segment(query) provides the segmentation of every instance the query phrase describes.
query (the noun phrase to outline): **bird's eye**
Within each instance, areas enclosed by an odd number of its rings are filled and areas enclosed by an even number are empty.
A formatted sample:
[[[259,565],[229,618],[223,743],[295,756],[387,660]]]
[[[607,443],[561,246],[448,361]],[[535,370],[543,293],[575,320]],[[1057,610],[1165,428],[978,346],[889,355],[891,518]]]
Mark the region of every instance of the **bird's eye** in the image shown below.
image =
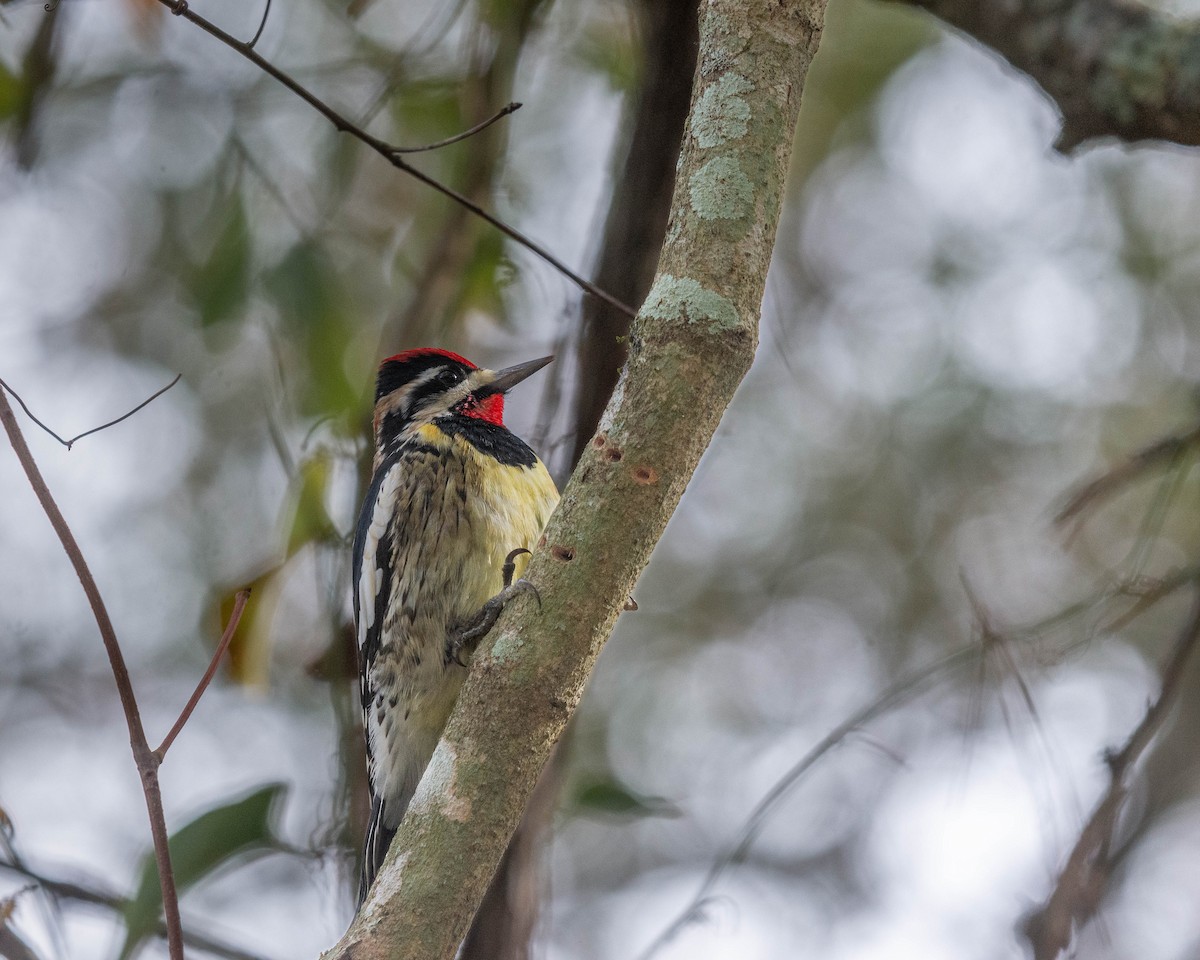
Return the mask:
[[[452,386],[458,383],[463,379],[464,375],[462,371],[456,368],[450,367],[439,374],[438,381],[443,385],[447,387]]]

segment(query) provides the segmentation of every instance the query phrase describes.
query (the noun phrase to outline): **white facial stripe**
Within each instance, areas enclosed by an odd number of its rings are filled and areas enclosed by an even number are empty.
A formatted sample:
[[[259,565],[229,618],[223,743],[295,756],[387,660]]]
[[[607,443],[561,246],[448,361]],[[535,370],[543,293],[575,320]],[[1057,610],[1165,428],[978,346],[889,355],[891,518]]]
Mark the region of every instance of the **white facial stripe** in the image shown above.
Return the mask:
[[[443,395],[442,402],[438,404],[437,410],[430,413],[443,412],[452,408],[464,400],[474,392],[492,382],[494,375],[493,371],[482,369],[470,371],[466,379]]]
[[[375,412],[376,425],[389,414],[398,413],[404,418],[411,416],[412,412],[409,408],[413,393],[422,386],[438,375],[441,368],[434,368],[424,372],[412,380],[381,398],[377,402]]]
[[[404,409],[405,416],[417,422],[426,422],[450,410],[477,390],[491,382],[494,377],[493,371],[480,369],[470,372],[463,381],[439,395],[427,398],[424,406],[416,410]],[[439,371],[431,371],[430,375],[419,378],[412,385],[413,389],[424,383]]]

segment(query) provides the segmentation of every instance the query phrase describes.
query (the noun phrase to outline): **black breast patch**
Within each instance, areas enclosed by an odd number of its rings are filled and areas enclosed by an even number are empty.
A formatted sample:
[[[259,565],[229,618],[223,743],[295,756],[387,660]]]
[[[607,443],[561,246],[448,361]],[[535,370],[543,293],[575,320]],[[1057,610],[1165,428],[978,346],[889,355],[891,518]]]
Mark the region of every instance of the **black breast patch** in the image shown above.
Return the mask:
[[[463,438],[482,452],[491,456],[505,466],[533,466],[537,461],[536,454],[527,444],[506,428],[475,417],[463,416],[453,416],[439,419],[436,425],[447,434]]]

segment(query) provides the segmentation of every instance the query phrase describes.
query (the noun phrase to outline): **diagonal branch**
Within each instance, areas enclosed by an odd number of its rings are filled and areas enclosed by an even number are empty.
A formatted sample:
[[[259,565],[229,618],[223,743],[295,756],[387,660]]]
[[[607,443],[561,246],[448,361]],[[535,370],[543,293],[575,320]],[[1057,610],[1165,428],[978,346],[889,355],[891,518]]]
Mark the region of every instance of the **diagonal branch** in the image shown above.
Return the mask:
[[[460,133],[436,142],[417,147],[393,148],[395,153],[409,153],[426,152],[439,149],[465,140],[485,130],[501,119],[510,115],[520,109],[524,105],[517,102],[510,102],[490,117]]]
[[[250,588],[245,588],[237,592],[233,609],[228,622],[208,667],[198,683],[193,693],[185,705],[176,721],[158,748],[153,751],[154,755],[159,763],[163,761],[168,750],[191,716],[212,679],[221,660],[231,642],[239,624],[250,595]]]
[[[158,0],[174,14],[189,21],[253,63],[319,112],[340,132],[347,133],[367,146],[397,168],[451,199],[548,263],[569,279],[578,287],[630,316],[635,315],[633,309],[579,275],[546,249],[513,227],[487,211],[466,196],[410,165],[402,156],[413,148],[399,148],[372,135],[334,109],[289,75],[256,52],[251,45],[240,41],[191,9],[187,0]]]
[[[1124,461],[1075,491],[1054,517],[1055,523],[1061,525],[1077,520],[1082,522],[1084,514],[1095,505],[1111,496],[1147,473],[1160,467],[1171,468],[1180,465],[1186,455],[1200,447],[1200,425],[1183,434],[1165,437],[1131,455]]]

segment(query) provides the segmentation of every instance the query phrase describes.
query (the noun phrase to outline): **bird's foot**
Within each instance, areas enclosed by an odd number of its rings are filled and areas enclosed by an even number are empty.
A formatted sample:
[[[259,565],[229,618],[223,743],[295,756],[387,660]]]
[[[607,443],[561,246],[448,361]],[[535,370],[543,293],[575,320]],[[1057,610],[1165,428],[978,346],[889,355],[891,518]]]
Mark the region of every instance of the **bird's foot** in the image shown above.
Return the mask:
[[[524,593],[531,593],[541,607],[541,597],[533,583],[523,578],[512,582],[515,571],[515,557],[531,552],[524,548],[518,548],[508,554],[502,567],[504,588],[486,602],[475,616],[452,631],[447,643],[446,654],[447,663],[454,662],[464,666],[463,654],[473,652],[478,643],[490,632],[506,605],[517,596]]]

